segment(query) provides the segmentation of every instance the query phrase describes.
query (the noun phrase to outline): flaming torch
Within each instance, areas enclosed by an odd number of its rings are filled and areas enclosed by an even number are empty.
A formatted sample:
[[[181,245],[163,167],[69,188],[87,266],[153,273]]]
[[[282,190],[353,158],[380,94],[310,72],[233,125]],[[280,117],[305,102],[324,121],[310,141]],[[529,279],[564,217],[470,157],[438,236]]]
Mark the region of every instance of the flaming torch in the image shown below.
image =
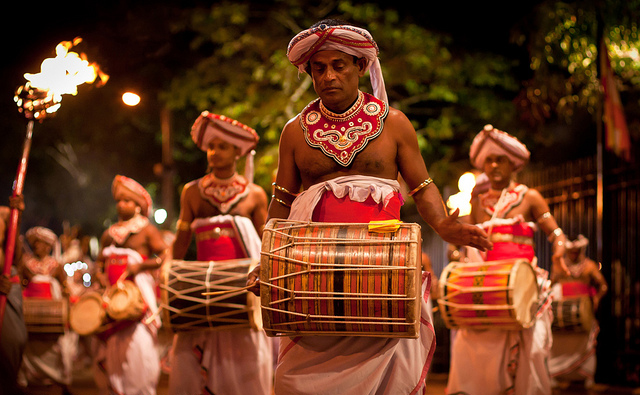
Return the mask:
[[[67,94],[76,95],[78,86],[85,83],[91,84],[98,80],[95,86],[102,86],[107,82],[108,76],[100,70],[97,64],[89,62],[83,53],[70,52],[70,49],[79,44],[83,40],[78,37],[71,41],[64,41],[57,45],[55,51],[57,57],[45,59],[41,65],[41,72],[36,74],[25,73],[24,77],[28,81],[16,90],[14,100],[18,106],[19,111],[23,113],[28,122],[21,160],[19,164],[13,187],[12,197],[20,196],[23,190],[35,119],[41,122],[46,118],[53,116],[60,107],[63,95]],[[19,213],[18,209],[12,208],[6,237],[5,260],[3,275],[9,276],[14,256]],[[6,304],[6,295],[0,292],[0,328],[1,330]]]

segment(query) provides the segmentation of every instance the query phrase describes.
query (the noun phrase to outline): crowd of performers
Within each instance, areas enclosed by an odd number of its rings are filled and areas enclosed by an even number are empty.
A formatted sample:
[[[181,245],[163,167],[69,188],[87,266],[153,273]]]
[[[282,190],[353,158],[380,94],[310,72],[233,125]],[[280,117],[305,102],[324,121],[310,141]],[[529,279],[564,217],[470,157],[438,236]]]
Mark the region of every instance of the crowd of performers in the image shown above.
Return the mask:
[[[279,146],[279,161],[270,203],[264,190],[252,182],[253,152],[259,137],[253,129],[230,118],[205,111],[196,120],[190,133],[198,148],[206,152],[208,169],[205,175],[184,185],[176,233],[166,236],[147,219],[153,204],[147,191],[136,181],[118,174],[111,185],[119,219],[103,233],[95,261],[66,233],[59,238],[52,230],[38,226],[25,231],[26,245],[19,245],[10,277],[3,276],[0,291],[8,298],[2,328],[0,364],[1,394],[21,393],[34,384],[53,383],[68,391],[79,349],[85,352],[101,394],[155,394],[162,369],[169,374],[169,394],[423,394],[429,383],[428,372],[436,344],[430,295],[435,283],[424,253],[420,293],[418,338],[374,336],[294,336],[268,337],[259,325],[213,329],[197,326],[174,333],[169,344],[160,345],[159,334],[164,323],[160,298],[166,268],[187,257],[190,244],[195,238],[197,261],[261,260],[261,239],[268,219],[276,218],[315,223],[364,223],[399,220],[403,200],[412,196],[422,217],[455,251],[451,264],[474,265],[486,274],[473,274],[474,295],[467,315],[457,316],[446,299],[453,277],[439,279],[440,310],[451,315],[451,361],[446,392],[450,394],[549,394],[559,381],[580,379],[593,384],[598,326],[592,315],[608,288],[598,266],[584,255],[588,241],[585,237],[566,238],[539,192],[515,181],[515,174],[527,163],[530,154],[522,142],[488,124],[475,136],[470,151],[471,162],[485,180],[474,191],[471,216],[446,213],[439,190],[427,172],[412,125],[403,113],[389,106],[375,41],[366,30],[335,20],[324,20],[293,37],[286,54],[293,65],[310,75],[318,97],[284,127]],[[524,262],[534,285],[530,306],[519,328],[491,326],[492,313],[478,313],[472,306],[485,304],[480,286],[491,276],[504,276],[504,271],[491,272],[498,261],[514,273],[515,262]],[[37,318],[46,310],[51,316],[97,297],[96,310],[111,308],[110,316],[87,309],[77,324],[78,331],[66,324],[49,331]],[[545,233],[553,247],[551,274],[537,265],[532,235],[539,230]],[[95,278],[91,289],[81,285],[78,276],[64,273],[63,263],[85,261]],[[260,294],[260,264],[244,274],[249,291]],[[357,82],[368,70],[374,94],[360,92]],[[9,208],[2,207],[0,235],[4,244]],[[244,176],[235,171],[239,158],[246,157]],[[24,205],[20,199],[11,199],[10,207],[21,211]],[[96,313],[98,325],[84,333]],[[402,192],[399,174],[411,192]]]

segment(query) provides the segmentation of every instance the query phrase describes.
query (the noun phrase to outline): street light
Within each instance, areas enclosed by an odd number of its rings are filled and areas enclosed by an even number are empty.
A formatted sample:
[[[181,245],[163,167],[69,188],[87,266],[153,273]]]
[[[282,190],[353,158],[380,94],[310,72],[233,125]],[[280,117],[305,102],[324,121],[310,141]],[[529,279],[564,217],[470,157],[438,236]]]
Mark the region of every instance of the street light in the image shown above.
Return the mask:
[[[139,104],[141,99],[140,96],[135,93],[131,92],[125,92],[122,96],[122,100],[127,106],[131,106],[131,107],[135,106]]]

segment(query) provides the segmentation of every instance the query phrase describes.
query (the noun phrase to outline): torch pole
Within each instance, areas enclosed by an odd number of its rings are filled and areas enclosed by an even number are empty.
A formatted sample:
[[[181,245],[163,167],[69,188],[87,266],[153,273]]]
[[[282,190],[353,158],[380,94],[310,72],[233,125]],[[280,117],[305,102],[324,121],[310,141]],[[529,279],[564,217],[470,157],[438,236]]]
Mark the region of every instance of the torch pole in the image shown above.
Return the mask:
[[[10,215],[10,221],[7,230],[5,248],[5,261],[2,275],[10,276],[11,268],[13,261],[15,250],[15,243],[17,235],[20,212],[17,208],[11,208]],[[27,167],[29,153],[31,146],[34,123],[31,119],[28,123],[21,160],[18,168],[16,178],[13,185],[13,191],[12,196],[15,197],[21,195],[23,190]],[[1,332],[6,305],[6,295],[0,292],[0,334]]]

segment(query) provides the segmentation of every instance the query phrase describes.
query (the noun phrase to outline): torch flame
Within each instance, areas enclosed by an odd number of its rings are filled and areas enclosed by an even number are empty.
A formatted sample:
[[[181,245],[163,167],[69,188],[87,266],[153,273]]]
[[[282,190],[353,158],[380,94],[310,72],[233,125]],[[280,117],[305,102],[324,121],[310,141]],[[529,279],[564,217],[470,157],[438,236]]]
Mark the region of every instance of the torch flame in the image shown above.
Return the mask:
[[[24,77],[29,81],[25,84],[25,88],[34,89],[44,96],[39,102],[46,105],[46,113],[54,113],[60,106],[63,94],[77,95],[78,91],[78,86],[84,83],[91,84],[99,78],[98,86],[104,85],[110,77],[101,71],[97,64],[89,62],[84,53],[71,52],[70,49],[83,41],[78,37],[71,41],[64,41],[55,46],[56,57],[45,59],[41,65],[41,72],[36,74],[25,73]],[[39,114],[36,118],[42,117],[44,113],[39,109],[33,114]]]

